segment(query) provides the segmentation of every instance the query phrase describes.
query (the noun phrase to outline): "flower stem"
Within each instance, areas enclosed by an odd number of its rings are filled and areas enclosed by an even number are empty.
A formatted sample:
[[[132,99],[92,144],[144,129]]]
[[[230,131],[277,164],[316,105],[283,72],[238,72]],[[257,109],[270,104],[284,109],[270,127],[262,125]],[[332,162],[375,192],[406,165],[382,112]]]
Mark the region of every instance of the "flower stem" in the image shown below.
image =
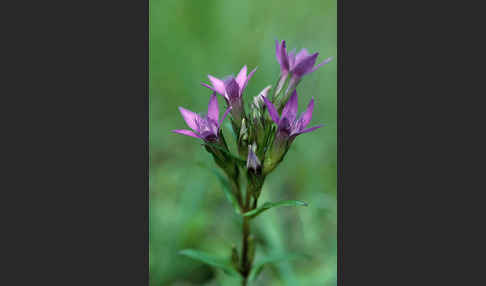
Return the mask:
[[[247,284],[247,280],[250,270],[250,264],[248,260],[248,239],[250,232],[250,227],[249,218],[244,216],[243,221],[243,227],[242,231],[243,235],[242,240],[243,238],[242,249],[242,259],[241,268],[243,277],[242,284],[244,286],[248,285]]]
[[[243,278],[241,285],[246,286],[248,281],[247,280],[250,273],[254,256],[254,245],[252,246],[252,250],[249,250],[250,224],[250,217],[243,217],[242,230],[242,250],[241,267],[240,267]],[[251,199],[254,193],[261,191],[261,185],[257,185],[256,190],[254,185],[250,184],[247,188],[245,199],[245,203],[243,207],[245,212],[251,211],[257,207],[257,198],[253,197],[253,203],[251,203]],[[251,251],[251,254],[248,252]]]

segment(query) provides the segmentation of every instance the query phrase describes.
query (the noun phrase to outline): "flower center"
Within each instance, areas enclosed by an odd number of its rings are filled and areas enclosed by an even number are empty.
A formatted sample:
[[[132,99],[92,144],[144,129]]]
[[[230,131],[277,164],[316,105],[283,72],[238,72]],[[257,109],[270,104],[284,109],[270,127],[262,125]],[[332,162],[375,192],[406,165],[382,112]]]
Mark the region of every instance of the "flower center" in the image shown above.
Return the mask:
[[[198,127],[199,134],[203,137],[209,140],[209,139],[213,139],[217,138],[217,132],[218,130],[217,123],[213,120],[209,118],[205,115],[200,115],[199,117],[195,119],[196,126]]]

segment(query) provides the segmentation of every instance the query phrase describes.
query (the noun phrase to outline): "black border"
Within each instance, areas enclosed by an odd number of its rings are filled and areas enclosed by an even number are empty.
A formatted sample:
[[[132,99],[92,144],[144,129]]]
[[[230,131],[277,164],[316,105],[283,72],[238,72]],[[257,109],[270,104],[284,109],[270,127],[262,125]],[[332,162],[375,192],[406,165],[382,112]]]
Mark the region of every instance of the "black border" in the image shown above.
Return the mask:
[[[149,272],[149,224],[149,204],[150,200],[149,193],[149,168],[150,156],[149,133],[149,87],[149,77],[150,79],[149,70],[149,51],[150,43],[149,39],[150,15],[149,0],[144,0],[146,13],[145,32],[146,53],[145,54],[145,94],[144,98],[145,110],[145,141],[145,184],[143,189],[145,190],[145,210],[144,227],[145,249],[144,247],[145,255],[145,262],[146,276],[143,285],[149,285],[150,281]]]
[[[343,37],[342,32],[343,27],[342,23],[343,19],[343,1],[337,0],[337,22],[338,20],[337,27],[338,30],[337,35],[337,108],[337,117],[338,115],[337,124],[337,192],[337,266],[337,283],[339,286],[343,285],[343,273],[342,269],[343,255],[343,198],[342,194],[343,190],[343,155],[342,157],[343,149],[343,75],[342,73],[343,69],[342,65],[343,61],[343,45],[342,41]]]

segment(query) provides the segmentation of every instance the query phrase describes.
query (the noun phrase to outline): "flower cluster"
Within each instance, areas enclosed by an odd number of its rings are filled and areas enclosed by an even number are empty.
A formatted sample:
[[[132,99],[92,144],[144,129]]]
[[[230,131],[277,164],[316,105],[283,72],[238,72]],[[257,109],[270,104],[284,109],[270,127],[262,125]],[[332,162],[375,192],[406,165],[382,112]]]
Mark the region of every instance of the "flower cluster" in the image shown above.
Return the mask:
[[[242,277],[245,285],[251,271],[255,248],[254,241],[250,232],[249,220],[272,206],[283,205],[288,205],[290,201],[284,201],[280,203],[264,204],[258,209],[258,201],[265,178],[269,174],[281,163],[294,140],[298,135],[313,131],[323,125],[307,128],[311,120],[314,107],[314,97],[311,98],[305,111],[298,117],[298,94],[296,88],[304,76],[315,71],[321,66],[329,62],[331,57],[316,65],[318,53],[311,54],[304,48],[298,54],[294,51],[287,53],[285,41],[276,41],[276,57],[280,67],[280,74],[277,85],[272,94],[269,94],[273,86],[267,86],[245,106],[243,95],[246,87],[255,72],[256,68],[249,73],[246,64],[239,72],[236,77],[230,76],[220,79],[208,74],[210,84],[202,83],[202,85],[212,90],[206,114],[199,114],[179,106],[180,112],[187,125],[192,130],[184,129],[172,130],[176,133],[201,139],[205,148],[213,157],[215,162],[226,174],[231,187],[230,193],[231,201],[243,219],[243,240],[241,254],[233,247],[231,256],[232,266]],[[225,140],[221,127],[224,120],[230,114],[231,125],[237,146],[238,155],[232,154]],[[226,103],[226,110],[220,118],[217,93],[223,97]],[[240,185],[240,177],[241,173],[246,174],[246,192],[242,192]],[[295,205],[307,205],[300,201],[295,201]]]
[[[218,164],[231,176],[235,176],[235,170],[241,165],[236,155],[231,155],[221,130],[221,125],[226,116],[230,114],[233,130],[237,137],[238,150],[240,159],[246,162],[248,172],[259,176],[261,180],[272,171],[282,160],[296,136],[318,129],[321,125],[305,129],[311,120],[314,106],[314,98],[311,99],[306,110],[297,119],[298,95],[296,88],[304,76],[315,71],[323,65],[329,62],[332,58],[328,58],[316,66],[317,53],[310,54],[305,48],[296,54],[296,50],[287,53],[285,41],[276,41],[276,57],[280,67],[280,76],[272,98],[268,98],[271,86],[266,86],[253,100],[249,105],[249,112],[246,113],[243,94],[248,83],[258,68],[254,68],[249,74],[246,65],[242,67],[236,77],[228,76],[222,79],[208,75],[210,84],[200,83],[213,91],[208,106],[207,114],[198,114],[179,106],[180,112],[186,123],[192,130],[178,129],[173,132],[202,139],[206,148],[213,156]],[[222,117],[219,117],[219,107],[216,93],[224,98],[227,107]]]

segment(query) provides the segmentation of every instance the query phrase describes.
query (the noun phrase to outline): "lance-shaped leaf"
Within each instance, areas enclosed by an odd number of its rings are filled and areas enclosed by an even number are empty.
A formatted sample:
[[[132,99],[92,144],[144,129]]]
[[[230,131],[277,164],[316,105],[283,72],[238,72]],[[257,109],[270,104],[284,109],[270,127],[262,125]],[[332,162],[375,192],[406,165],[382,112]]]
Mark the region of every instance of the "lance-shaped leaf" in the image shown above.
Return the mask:
[[[296,200],[284,200],[286,201],[282,201],[275,203],[266,202],[261,206],[251,211],[244,213],[243,216],[253,218],[257,216],[263,212],[271,208],[279,206],[308,206],[307,202]]]
[[[226,274],[233,276],[241,277],[240,273],[235,270],[231,265],[224,260],[211,254],[204,252],[192,249],[187,249],[179,251],[179,254],[184,255],[193,259],[207,264],[211,266],[216,267],[223,270]]]
[[[241,214],[241,210],[237,199],[235,195],[232,191],[231,186],[229,181],[216,170],[212,168],[212,171],[218,178],[221,183],[226,197],[230,202],[233,206],[234,209],[237,214]]]
[[[241,210],[237,199],[235,195],[232,191],[230,183],[217,169],[211,168],[200,162],[200,163],[197,164],[201,167],[209,169],[218,179],[220,182],[222,186],[223,191],[227,199],[232,205],[234,209],[237,214],[241,214]]]
[[[263,269],[265,265],[278,263],[280,262],[293,260],[299,258],[311,258],[307,255],[303,254],[291,253],[287,253],[289,254],[281,254],[268,257],[265,258],[261,260],[256,263],[255,264],[250,273],[249,276],[248,280],[251,281],[257,280],[256,279]]]

